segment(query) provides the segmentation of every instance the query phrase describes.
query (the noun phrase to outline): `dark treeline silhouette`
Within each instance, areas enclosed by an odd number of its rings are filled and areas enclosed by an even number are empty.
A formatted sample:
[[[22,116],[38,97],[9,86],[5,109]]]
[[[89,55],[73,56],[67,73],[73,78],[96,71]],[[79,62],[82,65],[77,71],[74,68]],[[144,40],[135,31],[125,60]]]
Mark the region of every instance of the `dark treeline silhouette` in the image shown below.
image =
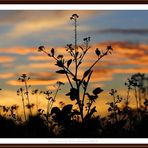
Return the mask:
[[[0,137],[3,138],[74,138],[121,138],[148,137],[148,76],[140,73],[134,74],[124,83],[127,88],[126,98],[119,95],[117,90],[113,89],[109,92],[111,99],[111,101],[103,105],[108,105],[108,115],[102,117],[97,114],[96,103],[100,95],[104,91],[101,87],[94,88],[92,92],[88,89],[91,81],[94,67],[98,64],[100,60],[112,53],[113,49],[110,45],[103,51],[97,48],[95,50],[96,58],[90,67],[87,67],[83,74],[79,74],[81,68],[81,64],[84,62],[84,58],[87,54],[90,48],[90,36],[83,39],[84,43],[80,46],[78,45],[77,32],[77,22],[79,17],[77,14],[73,14],[70,18],[74,24],[74,44],[71,43],[66,45],[66,50],[69,55],[69,59],[67,59],[61,54],[57,54],[55,49],[53,47],[48,53],[44,46],[39,46],[38,51],[43,53],[54,60],[56,65],[59,69],[56,73],[66,77],[69,85],[66,95],[70,100],[72,104],[66,104],[60,101],[60,105],[53,107],[53,105],[56,100],[58,93],[61,89],[61,87],[65,83],[58,81],[56,84],[56,90],[54,91],[48,90],[42,91],[35,89],[31,91],[31,87],[27,82],[31,79],[26,74],[22,74],[19,78],[18,81],[22,82],[22,87],[17,90],[17,94],[22,100],[22,107],[23,112],[21,117],[18,113],[20,106],[15,105],[9,106],[0,106]],[[45,109],[40,108],[38,97],[41,94],[47,101],[47,108]],[[30,103],[31,98],[30,97],[32,93],[36,98],[36,103],[34,104]],[[135,102],[135,108],[129,106]],[[35,107],[36,113],[34,114],[33,110]]]

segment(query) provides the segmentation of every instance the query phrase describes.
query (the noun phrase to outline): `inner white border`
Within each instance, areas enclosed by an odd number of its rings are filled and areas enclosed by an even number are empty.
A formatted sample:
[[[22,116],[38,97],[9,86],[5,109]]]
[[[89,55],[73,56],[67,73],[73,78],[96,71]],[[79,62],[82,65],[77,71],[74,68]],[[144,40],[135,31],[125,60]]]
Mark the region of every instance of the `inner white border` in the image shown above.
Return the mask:
[[[0,138],[0,144],[148,144],[148,139],[146,138],[137,139],[135,138],[118,138],[120,139],[116,138]]]
[[[107,4],[108,5],[104,4],[82,4],[84,5],[77,4],[73,5],[69,4],[39,4],[41,5],[37,4],[23,4],[25,5],[19,4],[14,5],[8,4],[10,5],[3,4],[5,5],[1,4],[0,5],[0,10],[148,10],[148,4],[122,4],[124,5],[118,4],[109,4],[111,5]]]
[[[148,138],[0,138],[0,144],[148,144]],[[131,4],[117,5],[119,4],[111,5],[104,5],[100,4],[90,5],[86,4],[80,5],[79,4],[73,5],[68,4],[66,5],[61,4],[55,5],[57,4],[52,5],[48,4],[42,4],[40,5],[36,4],[31,5],[31,4],[24,5],[20,4],[14,5],[5,5],[1,4],[0,6],[0,10],[148,10],[148,4],[140,4],[142,5],[136,4]]]

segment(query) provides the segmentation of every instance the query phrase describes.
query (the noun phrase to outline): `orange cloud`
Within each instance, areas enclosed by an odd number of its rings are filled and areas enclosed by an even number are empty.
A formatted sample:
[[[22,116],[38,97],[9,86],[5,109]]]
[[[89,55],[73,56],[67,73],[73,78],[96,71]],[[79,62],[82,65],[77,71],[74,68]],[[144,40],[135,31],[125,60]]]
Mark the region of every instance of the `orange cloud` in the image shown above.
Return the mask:
[[[148,73],[148,68],[146,67],[142,68],[135,68],[121,69],[115,69],[114,68],[113,73],[120,73],[118,74],[127,73],[132,73],[130,74],[139,73]]]
[[[0,73],[0,79],[6,79],[11,78],[15,76],[14,73]]]
[[[41,85],[39,86],[43,85],[47,85],[56,83],[56,80],[47,80],[49,81],[45,80],[31,80],[27,83],[33,85]],[[22,82],[20,82],[16,80],[10,80],[6,82],[8,85],[17,86],[22,86],[23,85]]]
[[[104,62],[108,61],[108,66],[119,65],[117,66],[124,65],[131,65],[142,66],[146,66],[148,63],[148,53],[147,55],[148,44],[140,43],[121,42],[119,41],[111,42],[107,41],[109,42],[104,42],[94,45],[95,48],[95,46],[99,48],[99,49],[103,49],[106,48],[107,45],[111,45],[113,47],[113,51],[112,54],[113,55],[107,56],[102,60],[104,64]]]
[[[42,56],[30,56],[27,58],[31,61],[49,61],[51,59],[49,57],[45,55],[40,55]]]
[[[148,73],[148,71],[146,67],[148,63],[148,56],[146,53],[148,45],[146,44],[138,44],[122,42],[110,42],[106,43],[102,43],[94,45],[93,46],[97,47],[100,49],[105,49],[107,45],[112,45],[113,49],[114,49],[112,54],[105,57],[99,61],[99,62],[94,69],[94,72],[91,79],[91,82],[100,82],[112,80],[112,76],[115,74],[130,73],[138,73],[136,72]],[[35,80],[30,81],[30,84],[35,85],[44,85],[55,84],[57,80],[60,80],[66,82],[67,80],[65,76],[56,74],[55,73],[56,76],[53,80],[53,75],[55,71],[59,69],[55,64],[55,61],[47,56],[40,53],[39,53],[34,56],[28,56],[28,59],[32,61],[47,61],[49,62],[45,62],[31,63],[27,65],[27,69],[40,69],[40,71],[42,71],[41,69],[47,68],[51,71],[51,75],[44,72],[40,73],[41,74],[37,76],[30,73],[29,75],[33,77],[33,79],[35,79],[41,77],[41,79]],[[84,59],[84,63],[82,63],[82,65],[79,70],[79,74],[77,74],[81,77],[83,76],[84,72],[96,59],[95,48],[93,47],[89,50],[88,55]],[[63,48],[57,47],[59,48],[55,49],[56,53],[62,54],[66,55],[66,58],[70,58],[69,54],[67,54],[66,50]],[[17,84],[16,82],[12,80],[8,82],[8,84],[13,85],[19,85],[17,81]],[[127,68],[123,68],[122,66],[129,66],[127,65],[132,65]],[[71,65],[71,68],[74,72],[74,66]],[[51,80],[48,80],[49,77],[51,77]],[[43,77],[45,78],[43,81]],[[138,58],[135,57],[138,56]]]
[[[47,63],[43,62],[45,63],[33,63],[28,65],[28,68],[41,69],[45,68],[55,70],[56,68],[56,66],[54,62],[45,62]]]
[[[56,76],[52,73],[48,72],[39,72],[35,73],[28,73],[28,75],[34,78],[42,79],[46,79],[47,77],[48,80],[55,77]]]
[[[56,84],[57,81],[61,81],[65,83],[66,81],[67,83],[67,81],[66,77],[60,78],[62,77],[58,77],[56,78],[49,78],[41,79],[43,78],[39,79],[32,79],[28,81],[28,84],[31,85],[36,85],[40,86],[45,85],[52,85]],[[6,83],[6,84],[14,86],[22,86],[23,85],[22,82],[21,82],[17,80],[8,80]]]
[[[99,70],[94,70],[94,73],[93,73],[90,81],[93,82],[97,82],[100,81],[98,82],[103,81],[101,82],[106,81],[112,80],[112,73],[111,75],[110,70],[101,69]]]
[[[24,55],[32,53],[35,53],[35,49],[34,48],[22,47],[14,47],[12,48],[0,48],[0,53],[4,53],[13,54]],[[37,50],[36,49],[36,51],[37,51]]]
[[[14,57],[6,56],[0,56],[0,63],[7,63],[12,62],[16,59]]]
[[[54,59],[50,57],[43,53],[39,53],[35,56],[30,56],[29,55],[28,60],[33,61],[54,61]],[[66,48],[62,47],[58,47],[54,48],[55,50],[55,56],[62,55],[64,56],[64,59],[69,60],[67,59],[71,59],[71,58],[70,54],[66,51]],[[45,50],[50,53],[50,50],[54,47],[45,47]],[[36,50],[37,52],[37,49]]]

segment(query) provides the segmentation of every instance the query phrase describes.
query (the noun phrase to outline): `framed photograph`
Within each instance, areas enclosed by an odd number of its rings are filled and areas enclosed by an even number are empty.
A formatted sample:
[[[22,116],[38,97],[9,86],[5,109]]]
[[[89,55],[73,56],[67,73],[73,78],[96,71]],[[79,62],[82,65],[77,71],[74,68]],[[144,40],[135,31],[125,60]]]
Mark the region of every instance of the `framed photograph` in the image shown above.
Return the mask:
[[[148,26],[148,5],[136,4],[138,5],[122,4],[117,4],[113,5],[105,4],[90,4],[86,5],[62,4],[26,4],[15,4],[11,5],[0,5],[0,99],[0,146],[11,147],[104,147],[147,147],[148,129]]]

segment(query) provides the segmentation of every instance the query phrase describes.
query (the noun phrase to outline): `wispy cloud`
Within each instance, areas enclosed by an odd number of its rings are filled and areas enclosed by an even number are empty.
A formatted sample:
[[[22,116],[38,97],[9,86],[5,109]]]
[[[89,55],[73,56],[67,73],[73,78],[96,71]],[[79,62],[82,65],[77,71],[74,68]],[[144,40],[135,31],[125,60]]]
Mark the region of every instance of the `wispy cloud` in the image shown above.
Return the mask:
[[[25,73],[30,77],[32,78],[28,81],[28,84],[32,85],[36,85],[40,86],[45,85],[52,85],[56,84],[57,80],[58,81],[66,82],[67,81],[66,77],[61,77],[58,75],[53,74],[55,73],[45,72],[36,72],[32,73]],[[18,77],[22,74],[17,74],[19,73],[15,74],[16,78],[14,81],[14,79],[8,80],[7,79],[6,84],[13,86],[22,86],[22,82],[18,81],[17,78]]]
[[[12,62],[16,59],[14,57],[8,56],[0,56],[0,63],[7,63]]]
[[[109,62],[108,64],[112,65],[112,63],[118,65],[131,65],[129,64],[135,65],[133,64],[137,65],[137,64],[142,66],[147,64],[148,62],[148,54],[147,50],[148,48],[148,44],[140,43],[124,42],[117,41],[115,42],[109,41],[111,42],[106,42],[95,45],[98,47],[102,47],[101,48],[106,46],[108,44],[112,45],[112,46],[114,50],[113,49],[113,54],[110,56],[113,58],[109,59],[111,58],[107,58],[104,60]]]
[[[51,70],[55,70],[56,68],[55,64],[52,60],[52,62],[47,62],[41,63],[37,62],[39,63],[34,63],[28,64],[28,68],[39,69],[46,69],[44,68]],[[24,64],[24,66],[25,66],[25,65]]]
[[[0,79],[6,79],[14,77],[16,75],[13,73],[0,73]]]
[[[96,34],[96,33],[109,34],[124,34],[127,35],[125,34],[129,35],[127,34],[131,35],[129,34],[138,35],[148,35],[148,28],[134,28],[136,29],[132,28],[123,29],[121,28],[111,28],[107,29],[104,29],[100,30],[102,29],[93,31],[92,32]]]
[[[30,48],[26,47],[15,47],[11,48],[0,48],[0,53],[11,54],[25,55],[28,54],[35,53],[35,48],[31,48],[30,46]]]
[[[9,32],[5,33],[3,37],[12,38],[16,38],[20,37],[37,32],[43,31],[51,29],[51,30],[63,26],[65,29],[67,25],[67,21],[65,21],[66,19],[70,17],[72,13],[76,12],[80,14],[82,19],[86,18],[86,15],[91,15],[96,13],[96,11],[45,11],[41,10],[43,11],[15,11],[15,12],[11,14],[8,12],[9,14],[4,14],[9,16],[7,19],[3,17],[1,20],[3,25],[4,24],[10,22],[8,23],[13,23],[13,24]],[[10,18],[11,16],[12,14],[12,16],[13,19]],[[17,14],[20,13],[19,15]],[[10,19],[9,21],[9,17]]]
[[[62,78],[58,79],[52,79],[48,80],[40,79],[32,79],[27,83],[33,86],[34,85],[40,86],[47,85],[55,85],[58,80],[63,81],[61,82],[65,82],[68,80],[65,78]],[[6,82],[8,85],[15,86],[22,86],[22,82],[20,82],[16,80],[9,80]]]

